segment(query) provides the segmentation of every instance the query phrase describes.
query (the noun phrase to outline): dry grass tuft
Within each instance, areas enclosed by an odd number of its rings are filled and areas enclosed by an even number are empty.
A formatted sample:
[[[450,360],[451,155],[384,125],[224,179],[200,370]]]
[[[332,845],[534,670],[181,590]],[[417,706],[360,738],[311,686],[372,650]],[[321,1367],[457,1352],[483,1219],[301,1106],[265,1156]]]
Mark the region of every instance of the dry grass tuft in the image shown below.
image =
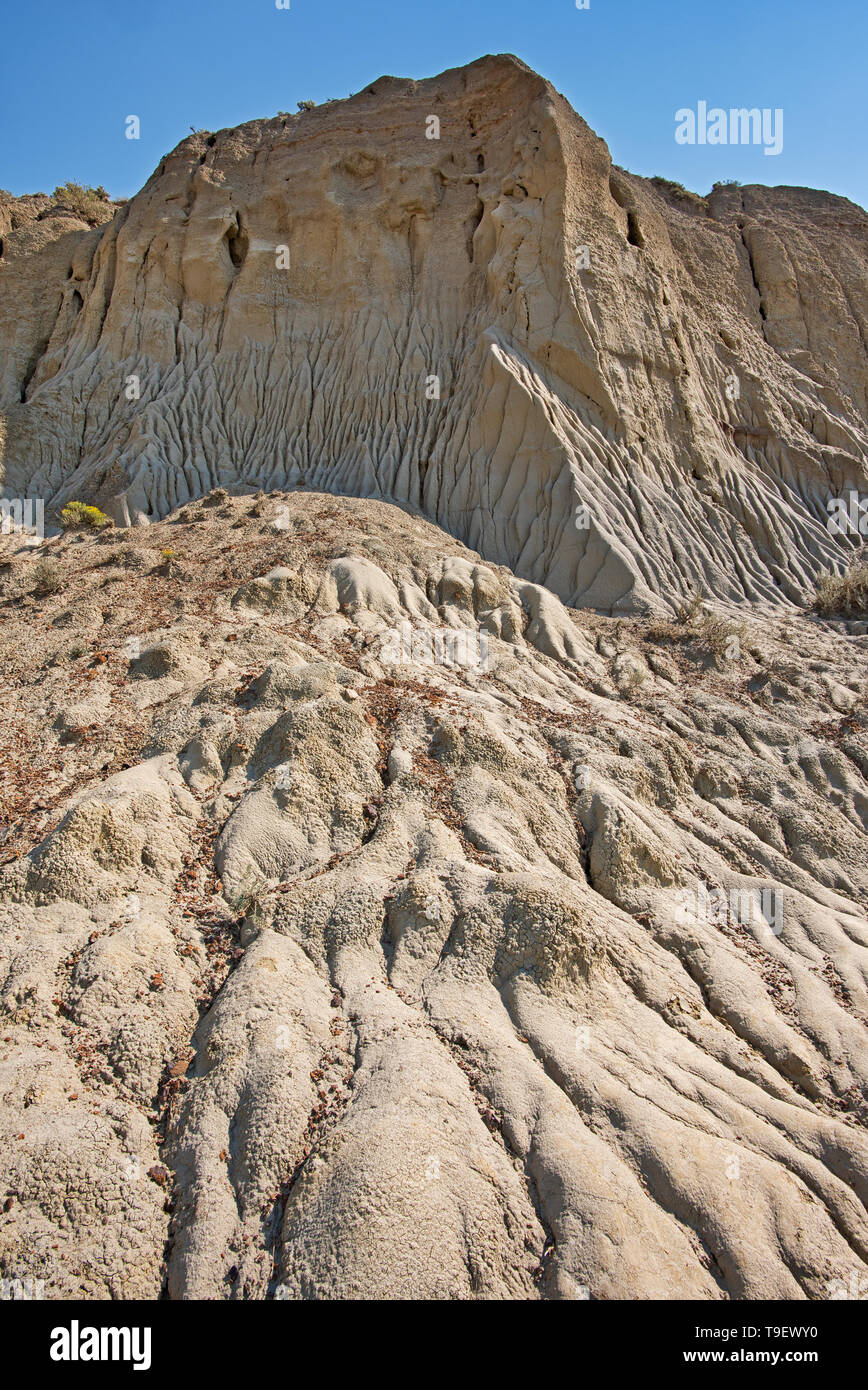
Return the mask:
[[[845,574],[822,573],[816,583],[815,610],[823,616],[842,616],[852,618],[868,618],[868,560],[860,556],[854,559]]]
[[[663,642],[690,644],[697,654],[715,661],[740,659],[742,646],[746,637],[745,626],[713,612],[701,589],[694,589],[678,606],[675,621],[663,620],[650,624],[645,633],[646,640],[656,644]]]

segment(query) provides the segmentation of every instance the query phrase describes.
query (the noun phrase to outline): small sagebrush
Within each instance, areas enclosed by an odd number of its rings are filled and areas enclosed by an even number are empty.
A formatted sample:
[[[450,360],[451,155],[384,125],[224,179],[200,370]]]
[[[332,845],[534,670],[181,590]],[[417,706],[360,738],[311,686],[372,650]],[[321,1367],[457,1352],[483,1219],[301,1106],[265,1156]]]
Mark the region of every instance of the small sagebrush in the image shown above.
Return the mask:
[[[34,574],[34,587],[33,592],[39,597],[46,597],[56,593],[63,587],[63,575],[60,567],[55,561],[45,559],[36,564]]]
[[[624,681],[625,688],[628,695],[635,695],[643,686],[648,679],[649,673],[646,668],[637,664],[632,664],[625,674]]]

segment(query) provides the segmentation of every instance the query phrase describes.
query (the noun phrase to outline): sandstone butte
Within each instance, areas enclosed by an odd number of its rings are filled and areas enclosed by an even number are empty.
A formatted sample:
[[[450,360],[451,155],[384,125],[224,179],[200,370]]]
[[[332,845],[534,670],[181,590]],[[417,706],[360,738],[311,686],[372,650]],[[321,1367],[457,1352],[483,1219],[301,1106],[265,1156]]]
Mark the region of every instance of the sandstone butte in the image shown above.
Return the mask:
[[[0,455],[5,499],[42,499],[50,534],[39,547],[14,532],[0,537],[0,659],[3,665],[0,875],[0,1276],[39,1282],[48,1298],[807,1299],[842,1298],[868,1271],[866,1103],[868,738],[865,622],[811,609],[819,573],[844,570],[860,538],[829,529],[829,501],[868,493],[868,217],[845,199],[809,189],[717,186],[706,199],[614,167],[606,147],[543,78],[503,55],[420,82],[385,77],[346,101],[183,140],[137,195],[96,228],[46,197],[0,200]],[[57,526],[70,500],[98,505],[115,523],[99,534]],[[463,658],[433,660],[442,632],[467,636]]]

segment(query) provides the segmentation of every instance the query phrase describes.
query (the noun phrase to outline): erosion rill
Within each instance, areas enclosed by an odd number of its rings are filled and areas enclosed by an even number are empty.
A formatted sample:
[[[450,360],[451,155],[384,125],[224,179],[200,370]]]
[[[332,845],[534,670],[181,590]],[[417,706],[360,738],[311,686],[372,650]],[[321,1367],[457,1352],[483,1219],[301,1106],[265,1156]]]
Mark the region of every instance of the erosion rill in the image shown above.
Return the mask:
[[[868,217],[847,200],[801,188],[718,187],[705,199],[613,167],[606,147],[545,81],[511,57],[491,57],[420,83],[384,77],[350,100],[183,141],[136,196],[96,228],[46,198],[0,202],[0,452],[4,498],[42,501],[49,535],[38,547],[13,530],[0,539],[0,657],[5,675],[0,862],[0,1276],[39,1280],[48,1298],[827,1298],[866,1272],[867,627],[811,611],[818,575],[846,568],[855,528],[829,526],[831,503],[868,493]],[[100,507],[113,527],[57,529],[69,501]]]

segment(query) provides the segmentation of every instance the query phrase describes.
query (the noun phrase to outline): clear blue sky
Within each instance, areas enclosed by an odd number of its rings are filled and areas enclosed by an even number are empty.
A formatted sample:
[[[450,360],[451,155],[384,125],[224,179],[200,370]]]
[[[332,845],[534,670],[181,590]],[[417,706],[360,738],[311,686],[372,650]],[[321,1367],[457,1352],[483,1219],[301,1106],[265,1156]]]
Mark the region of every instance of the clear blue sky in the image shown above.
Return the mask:
[[[718,179],[824,187],[868,206],[868,82],[868,0],[592,0],[585,12],[569,0],[291,0],[290,11],[278,11],[273,0],[31,0],[4,6],[0,61],[0,185],[14,192],[47,191],[68,179],[105,186],[113,196],[129,196],[140,188],[162,156],[195,127],[217,129],[296,107],[298,99],[324,100],[356,92],[382,74],[425,77],[491,52],[513,52],[550,79],[609,145],[615,162],[639,174],[667,176],[703,193]],[[760,147],[679,145],[674,141],[675,111],[702,100],[711,106],[784,109],[784,145],[779,157],[764,156]],[[141,117],[141,140],[124,138],[124,118],[132,113]]]

